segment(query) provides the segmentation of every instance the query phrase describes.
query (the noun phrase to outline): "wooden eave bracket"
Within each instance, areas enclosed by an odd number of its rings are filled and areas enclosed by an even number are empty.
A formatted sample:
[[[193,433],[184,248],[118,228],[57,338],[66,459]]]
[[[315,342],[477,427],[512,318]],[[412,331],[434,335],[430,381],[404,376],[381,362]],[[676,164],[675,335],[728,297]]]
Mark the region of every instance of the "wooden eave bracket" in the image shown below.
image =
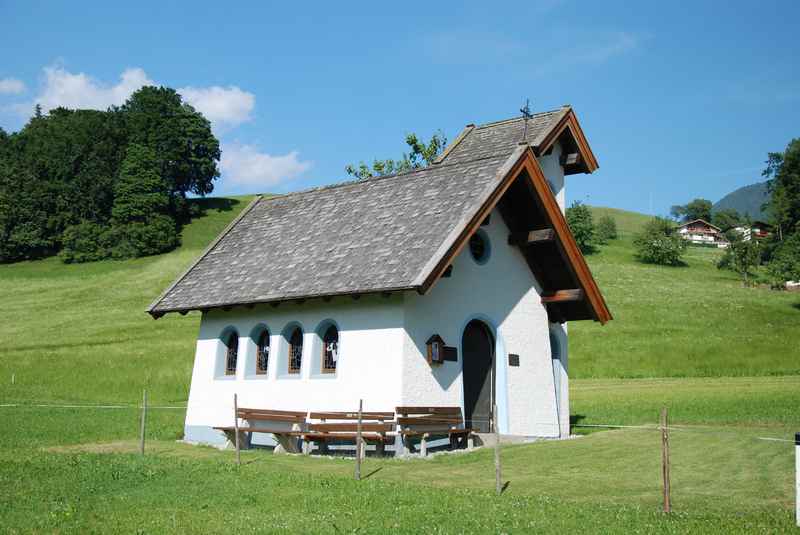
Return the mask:
[[[555,236],[555,230],[551,228],[547,229],[532,230],[525,232],[516,232],[509,234],[508,241],[509,245],[516,245],[523,246],[554,242]]]
[[[582,289],[564,289],[553,292],[542,293],[541,298],[541,302],[544,304],[581,301],[584,297],[584,293]]]

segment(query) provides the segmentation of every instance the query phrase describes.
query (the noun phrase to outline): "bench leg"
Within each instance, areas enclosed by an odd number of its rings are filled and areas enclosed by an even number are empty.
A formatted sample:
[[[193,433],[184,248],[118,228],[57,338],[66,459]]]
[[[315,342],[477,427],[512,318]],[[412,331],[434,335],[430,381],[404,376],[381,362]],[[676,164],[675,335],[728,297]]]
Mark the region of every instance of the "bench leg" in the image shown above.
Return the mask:
[[[317,442],[319,447],[319,450],[321,454],[328,454],[329,452],[327,441],[323,439],[322,439]]]
[[[385,442],[383,438],[381,438],[379,442],[376,445],[376,455],[382,458],[385,454]]]
[[[422,435],[422,438],[420,444],[420,454],[423,458],[427,456],[427,441],[428,435],[427,433]]]
[[[302,440],[302,450],[304,455],[310,455],[312,445],[310,441],[306,440]]]
[[[467,449],[469,450],[473,450],[474,448],[474,436],[471,434],[470,434],[467,439]]]
[[[290,453],[300,453],[300,450],[297,437],[281,434],[275,435],[276,440],[285,452]],[[279,451],[277,447],[275,451]]]

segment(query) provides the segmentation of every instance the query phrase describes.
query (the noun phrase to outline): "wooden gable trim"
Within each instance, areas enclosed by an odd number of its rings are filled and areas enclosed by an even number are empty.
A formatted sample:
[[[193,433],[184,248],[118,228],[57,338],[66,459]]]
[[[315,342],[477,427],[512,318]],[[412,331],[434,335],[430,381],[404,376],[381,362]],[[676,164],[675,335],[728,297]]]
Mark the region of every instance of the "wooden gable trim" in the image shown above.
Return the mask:
[[[584,258],[572,234],[555,198],[552,194],[539,164],[532,150],[528,147],[521,153],[500,182],[486,199],[478,210],[461,230],[420,286],[418,290],[421,294],[427,293],[467,244],[472,234],[479,228],[482,221],[496,206],[506,191],[523,171],[527,172],[533,192],[537,195],[557,237],[556,242],[571,271],[579,283],[582,294],[589,303],[594,319],[604,324],[613,318]]]
[[[568,131],[574,140],[579,150],[580,158],[585,173],[591,173],[598,169],[599,165],[595,156],[592,151],[579,123],[573,109],[569,106],[562,117],[555,126],[544,138],[541,143],[537,146],[536,151],[537,156],[548,152],[565,131]]]
[[[450,245],[436,263],[433,268],[423,280],[418,289],[419,294],[424,294],[428,292],[462,250],[474,232],[478,229],[494,208],[518,175],[524,163],[524,155],[526,151],[521,145],[501,168],[499,174],[502,178],[490,193],[476,213],[472,217],[461,229],[454,239],[449,239]]]
[[[524,168],[528,171],[528,175],[533,186],[558,237],[556,241],[566,258],[568,266],[574,273],[583,292],[591,307],[595,320],[603,324],[613,319],[600,290],[570,230],[566,220],[555,198],[550,191],[547,181],[537,160],[530,150],[524,161]]]

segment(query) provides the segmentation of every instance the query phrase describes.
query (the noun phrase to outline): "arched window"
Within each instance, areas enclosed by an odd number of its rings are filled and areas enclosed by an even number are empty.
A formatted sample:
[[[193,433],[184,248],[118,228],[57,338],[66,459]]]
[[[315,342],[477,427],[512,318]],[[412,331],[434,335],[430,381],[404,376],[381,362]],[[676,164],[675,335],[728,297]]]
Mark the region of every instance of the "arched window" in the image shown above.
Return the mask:
[[[270,346],[270,334],[268,330],[264,329],[260,333],[256,341],[257,350],[256,353],[256,375],[265,375],[267,372],[269,360]]]
[[[330,325],[326,330],[323,337],[322,352],[322,373],[335,373],[338,356],[339,335],[338,330],[335,325]]]
[[[226,360],[225,375],[235,375],[236,373],[238,350],[238,334],[234,331],[228,335],[226,345],[227,349],[226,354]]]
[[[288,372],[292,374],[296,374],[300,373],[302,363],[303,341],[303,335],[302,330],[297,326],[292,332],[289,338]]]

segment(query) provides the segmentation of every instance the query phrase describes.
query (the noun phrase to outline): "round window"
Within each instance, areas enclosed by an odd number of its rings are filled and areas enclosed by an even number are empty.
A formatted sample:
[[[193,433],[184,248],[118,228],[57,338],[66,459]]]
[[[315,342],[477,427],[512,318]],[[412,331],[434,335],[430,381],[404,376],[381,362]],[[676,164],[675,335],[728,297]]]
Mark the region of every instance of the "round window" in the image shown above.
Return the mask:
[[[469,247],[472,258],[479,264],[485,264],[488,260],[490,253],[490,246],[488,237],[483,230],[479,230],[474,234],[473,234],[469,241]]]

